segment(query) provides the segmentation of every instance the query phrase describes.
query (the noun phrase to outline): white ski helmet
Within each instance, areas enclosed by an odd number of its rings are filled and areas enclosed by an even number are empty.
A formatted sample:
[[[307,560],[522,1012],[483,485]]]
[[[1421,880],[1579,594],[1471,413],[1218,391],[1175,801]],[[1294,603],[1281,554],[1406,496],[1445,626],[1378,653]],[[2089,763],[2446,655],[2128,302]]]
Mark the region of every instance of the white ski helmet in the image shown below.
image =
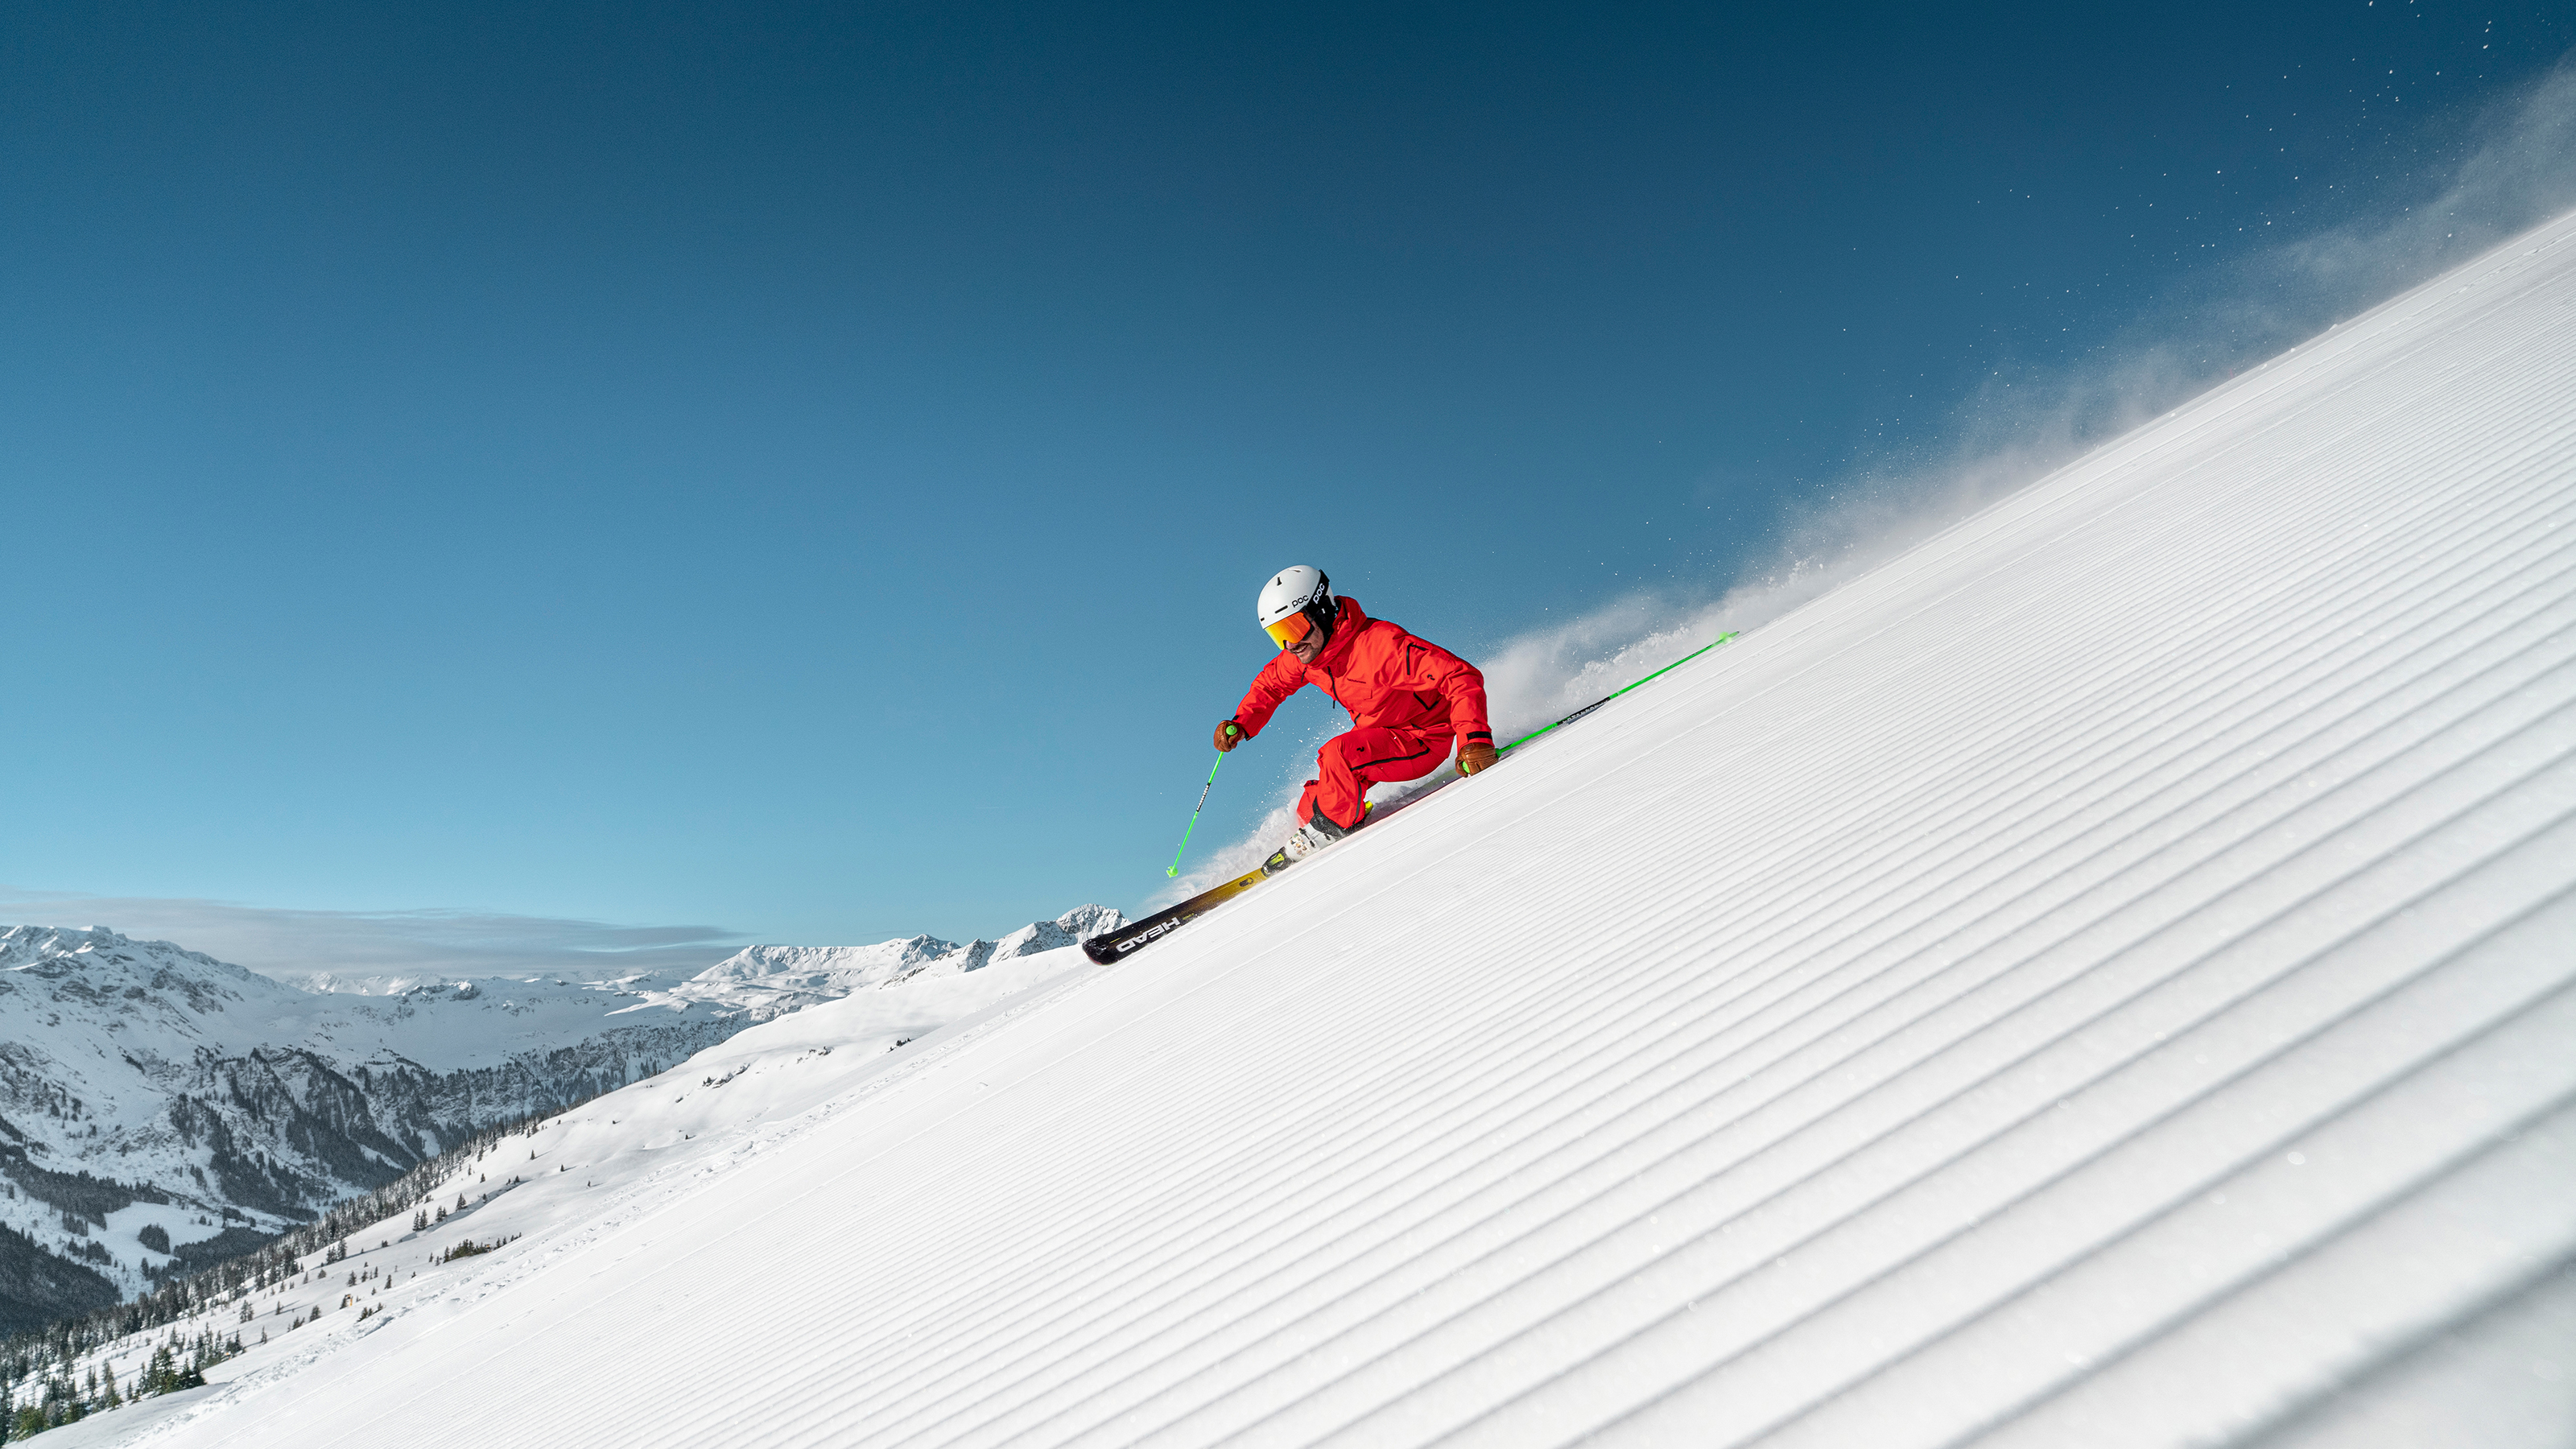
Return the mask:
[[[1328,577],[1312,566],[1295,565],[1276,575],[1260,592],[1257,605],[1258,622],[1283,651],[1307,637],[1310,631],[1320,629],[1328,639],[1339,608],[1331,593]]]

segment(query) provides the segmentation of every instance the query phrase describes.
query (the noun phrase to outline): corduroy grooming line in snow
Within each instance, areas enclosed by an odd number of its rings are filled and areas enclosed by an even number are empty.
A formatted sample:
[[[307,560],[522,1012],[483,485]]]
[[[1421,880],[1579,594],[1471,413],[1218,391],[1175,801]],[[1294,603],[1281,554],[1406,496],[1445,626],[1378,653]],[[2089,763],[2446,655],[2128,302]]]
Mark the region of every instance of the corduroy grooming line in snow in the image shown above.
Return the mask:
[[[307,1329],[309,1347],[246,1356],[160,1445],[1124,1445],[2564,1445],[2576,1412],[2576,256],[2576,218],[2562,219],[2297,348],[1552,738],[1546,748],[1380,822],[1113,969],[1075,965],[984,1013],[853,1068],[776,1060],[724,1090],[843,1070],[822,1093],[677,1140],[649,1083],[535,1145],[570,1165],[493,1201],[475,1232],[521,1240],[446,1268],[365,1327]],[[737,1037],[736,1052],[827,1028],[827,1006]]]

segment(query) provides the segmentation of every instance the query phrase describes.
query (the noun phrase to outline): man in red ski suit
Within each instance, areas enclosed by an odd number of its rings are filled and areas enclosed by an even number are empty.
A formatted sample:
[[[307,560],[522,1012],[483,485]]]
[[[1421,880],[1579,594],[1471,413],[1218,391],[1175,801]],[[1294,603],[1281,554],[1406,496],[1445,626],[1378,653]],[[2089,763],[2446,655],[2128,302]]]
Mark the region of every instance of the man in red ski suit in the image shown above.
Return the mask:
[[[1354,598],[1333,596],[1321,573],[1299,566],[1273,582],[1303,591],[1303,609],[1276,625],[1263,621],[1282,651],[1254,680],[1233,717],[1218,726],[1215,743],[1221,752],[1257,735],[1281,703],[1306,684],[1317,685],[1349,712],[1355,727],[1329,741],[1318,750],[1319,777],[1307,782],[1298,806],[1299,818],[1327,837],[1337,837],[1363,823],[1363,798],[1369,785],[1420,779],[1444,764],[1457,744],[1461,773],[1473,774],[1495,761],[1482,675],[1473,665],[1390,622],[1367,617]]]

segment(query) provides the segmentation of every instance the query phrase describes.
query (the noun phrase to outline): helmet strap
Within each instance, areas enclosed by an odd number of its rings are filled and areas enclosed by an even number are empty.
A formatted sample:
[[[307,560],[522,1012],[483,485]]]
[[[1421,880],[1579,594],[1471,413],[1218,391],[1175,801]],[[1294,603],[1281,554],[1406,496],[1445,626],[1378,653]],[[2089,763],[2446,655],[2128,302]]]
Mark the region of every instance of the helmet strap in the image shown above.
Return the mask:
[[[1338,614],[1338,604],[1329,591],[1329,581],[1325,580],[1322,593],[1303,610],[1317,628],[1316,636],[1318,650],[1329,645]]]

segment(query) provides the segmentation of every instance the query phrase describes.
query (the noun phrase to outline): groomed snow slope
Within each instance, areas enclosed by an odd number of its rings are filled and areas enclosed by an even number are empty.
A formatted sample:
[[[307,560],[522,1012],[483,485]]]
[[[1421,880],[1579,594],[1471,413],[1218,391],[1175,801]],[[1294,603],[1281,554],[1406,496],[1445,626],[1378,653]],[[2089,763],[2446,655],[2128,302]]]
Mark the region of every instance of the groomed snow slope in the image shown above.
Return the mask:
[[[2170,1444],[2236,1441],[2565,1444],[2576,1413],[2576,708],[2576,218],[2565,219],[2312,342],[1511,761],[1363,834],[1112,970],[1078,972],[931,1050],[697,1190],[565,1249],[531,1238],[477,1263],[554,1252],[506,1289],[399,1314],[302,1375],[252,1385],[159,1442],[301,1445],[1414,1444]]]

